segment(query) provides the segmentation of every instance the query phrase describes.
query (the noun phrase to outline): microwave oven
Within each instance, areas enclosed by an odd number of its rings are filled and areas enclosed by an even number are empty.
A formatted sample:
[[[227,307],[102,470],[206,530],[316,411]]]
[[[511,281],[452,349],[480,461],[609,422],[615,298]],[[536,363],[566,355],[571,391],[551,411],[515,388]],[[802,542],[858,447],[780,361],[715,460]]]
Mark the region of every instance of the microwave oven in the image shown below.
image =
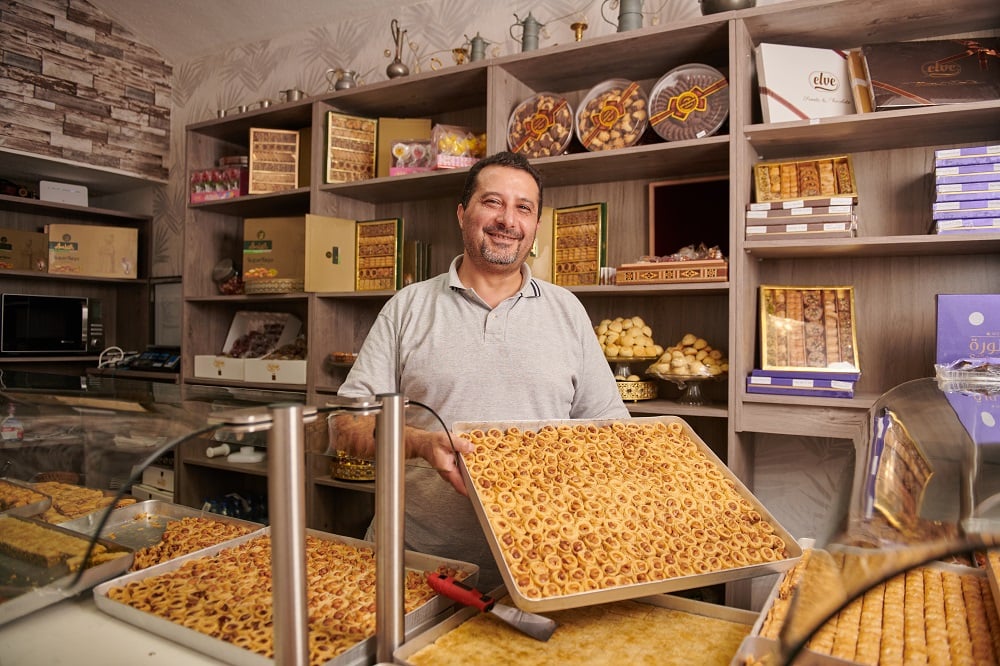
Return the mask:
[[[0,297],[0,354],[9,356],[18,355],[23,356],[61,354],[86,354],[100,352],[104,343],[99,300],[81,296],[63,296],[2,293]]]

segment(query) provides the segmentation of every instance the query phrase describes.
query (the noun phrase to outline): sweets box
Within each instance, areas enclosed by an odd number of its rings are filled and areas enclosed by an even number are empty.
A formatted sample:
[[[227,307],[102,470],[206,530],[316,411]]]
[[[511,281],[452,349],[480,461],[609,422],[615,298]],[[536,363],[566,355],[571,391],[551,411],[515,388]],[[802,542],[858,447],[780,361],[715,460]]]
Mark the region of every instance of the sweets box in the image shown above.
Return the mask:
[[[937,313],[936,350],[935,363],[947,365],[964,360],[980,363],[987,362],[1000,364],[1000,294],[938,294],[936,301]]]
[[[249,142],[249,177],[247,190],[249,194],[265,194],[296,189],[299,185],[300,131],[294,130],[251,128]]]
[[[352,219],[312,215],[307,215],[305,229],[306,238],[304,263],[306,292],[342,292],[392,290],[402,288],[403,222],[401,218],[359,221]]]
[[[617,267],[615,277],[615,285],[626,285],[676,283],[723,282],[728,280],[728,262],[723,259],[700,260],[665,262],[645,262],[633,264],[625,264]]]
[[[269,284],[277,284],[281,281],[287,282],[289,288],[283,291],[301,291],[304,279],[303,257],[305,252],[305,216],[288,216],[290,217],[246,218],[243,222],[243,260],[244,282],[247,293],[265,293]]]
[[[760,356],[762,370],[830,373],[811,376],[857,379],[859,371],[853,286],[790,286],[760,285]]]
[[[937,220],[969,218],[991,218],[1000,216],[1000,199],[976,199],[972,200],[938,202],[932,203],[932,219]]]
[[[43,233],[0,228],[0,269],[7,270],[37,270],[46,271],[48,259],[48,236]]]
[[[1000,97],[1000,38],[979,38],[975,39],[955,39],[869,44],[862,47],[871,88],[873,107],[877,110],[944,104],[994,100]]]
[[[259,357],[264,356],[281,347],[292,343],[296,338],[301,328],[301,321],[293,315],[287,313],[240,311],[235,313],[220,355],[194,355],[194,377],[245,381],[245,358],[230,356],[236,346],[247,340],[251,334],[262,333],[260,340],[267,342],[266,346],[258,347],[252,352]]]
[[[957,175],[996,172],[1000,163],[1000,145],[983,145],[970,147],[947,149],[940,149],[935,151],[935,161],[936,175]],[[942,169],[960,167],[956,170],[941,172]]]
[[[811,397],[844,398],[854,398],[854,383],[850,381],[834,380],[825,380],[830,385],[826,386],[813,385],[809,386],[801,385],[787,385],[775,383],[765,383],[754,381],[755,377],[748,377],[746,384],[746,393]],[[793,379],[790,381],[801,382],[820,382],[824,380],[807,379]]]
[[[552,227],[552,281],[561,286],[599,285],[601,268],[605,266],[607,238],[607,204],[603,202],[554,209]]]
[[[805,160],[760,162],[754,166],[755,202],[769,202],[828,197],[847,198],[856,199],[858,195],[853,166],[850,156],[834,156]]]
[[[80,276],[137,279],[138,230],[134,228],[79,224],[59,224],[45,225],[48,236],[48,272]]]
[[[190,178],[190,203],[199,203],[234,198],[248,194],[249,178],[249,168],[244,166],[226,166],[192,171]]]
[[[327,149],[325,175],[325,183],[338,183],[369,179],[375,177],[378,121],[374,119],[333,112],[327,112]]]
[[[747,225],[745,230],[747,238],[753,237],[774,239],[779,238],[847,238],[856,236],[856,224],[853,220],[836,222],[808,222],[801,220],[794,223],[785,224]]]
[[[856,113],[850,86],[850,78],[846,51],[779,44],[761,43],[755,52],[759,83],[762,113],[764,122],[771,123],[848,115]]]
[[[977,218],[945,220],[938,220],[934,222],[932,231],[939,234],[946,233],[979,233],[1000,231],[1000,216],[992,218]]]
[[[1000,173],[997,173],[997,180],[966,183],[950,183],[940,184],[935,187],[938,202],[996,199],[1000,197]]]

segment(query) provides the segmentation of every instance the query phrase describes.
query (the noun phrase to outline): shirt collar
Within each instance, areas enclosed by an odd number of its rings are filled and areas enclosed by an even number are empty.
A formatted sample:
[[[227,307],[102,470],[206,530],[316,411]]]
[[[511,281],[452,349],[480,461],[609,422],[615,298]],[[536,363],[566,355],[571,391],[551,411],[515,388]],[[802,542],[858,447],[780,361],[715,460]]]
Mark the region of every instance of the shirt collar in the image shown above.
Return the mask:
[[[522,281],[522,286],[519,292],[522,297],[537,297],[541,295],[541,291],[537,282],[532,276],[531,270],[526,263],[522,263],[520,270]],[[448,285],[451,289],[456,290],[465,291],[466,288],[458,277],[458,268],[463,260],[463,255],[457,255],[450,264],[449,271]]]

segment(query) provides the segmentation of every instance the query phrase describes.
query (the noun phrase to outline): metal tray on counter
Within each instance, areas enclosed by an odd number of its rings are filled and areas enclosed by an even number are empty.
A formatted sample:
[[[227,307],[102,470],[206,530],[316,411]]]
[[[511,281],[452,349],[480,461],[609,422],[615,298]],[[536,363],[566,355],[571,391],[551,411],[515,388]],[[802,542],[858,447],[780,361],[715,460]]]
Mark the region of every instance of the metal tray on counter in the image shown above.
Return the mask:
[[[115,543],[137,550],[154,545],[160,542],[169,523],[187,517],[200,517],[228,524],[244,526],[255,532],[265,529],[263,525],[249,521],[158,500],[147,500],[113,510],[101,531],[101,537]],[[100,511],[60,524],[64,528],[91,536],[95,533],[104,515],[104,511]]]
[[[6,483],[43,496],[42,499],[19,507],[13,507],[4,511],[0,512],[0,515],[8,515],[26,517],[41,514],[50,508],[52,501],[51,497],[34,488],[30,483],[5,477],[0,477],[0,483]]]
[[[665,594],[634,599],[635,602],[746,625],[748,630],[757,618],[757,614],[751,611],[723,606],[693,599]],[[393,652],[395,662],[407,666],[414,666],[410,660],[416,653],[479,614],[478,609],[467,606],[426,631],[407,641]],[[540,658],[543,654],[546,643],[534,641],[527,644],[527,648],[538,646]],[[498,600],[504,600],[505,589],[501,588],[491,594]],[[558,627],[552,639],[557,637],[560,631]],[[579,640],[580,634],[574,633],[575,640]],[[603,654],[601,659],[607,659],[609,655]]]
[[[127,574],[106,582],[94,588],[95,603],[100,610],[137,627],[235,666],[254,665],[266,666],[274,663],[274,660],[236,645],[111,599],[108,595],[111,589],[181,568],[187,561],[208,557],[270,533],[270,527],[137,572]],[[405,636],[412,637],[432,627],[453,610],[454,601],[438,595],[405,616]],[[473,586],[478,579],[479,567],[474,564],[406,551],[405,556],[405,568],[419,571],[432,571],[441,566],[448,566],[467,573],[466,581]],[[360,642],[331,660],[325,661],[325,666],[366,666],[374,661],[376,653],[376,642],[374,635]],[[307,535],[359,547],[374,548],[374,543],[310,529],[306,531]]]
[[[792,567],[802,555],[801,547],[791,535],[683,419],[675,416],[660,416],[624,419],[485,422],[455,422],[452,431],[456,433],[466,433],[478,430],[486,432],[493,427],[505,433],[512,426],[522,431],[536,431],[545,426],[576,425],[603,427],[617,422],[641,424],[662,423],[667,424],[680,423],[683,433],[689,436],[696,446],[751,507],[774,528],[774,533],[784,541],[788,557],[779,560],[752,564],[688,575],[683,575],[566,594],[529,598],[520,591],[513,578],[511,566],[500,543],[482,499],[470,475],[465,457],[460,455],[460,470],[475,511],[501,573],[506,589],[517,607],[532,612],[542,612],[636,598],[714,585],[783,571]]]
[[[128,570],[133,561],[133,550],[100,538],[98,542],[112,552],[125,552],[123,556],[86,568],[80,576],[80,580],[76,581],[78,573],[70,570],[64,563],[48,567],[27,562],[0,552],[0,626],[82,592],[102,582],[113,578]],[[78,538],[85,544],[89,542],[89,537],[36,519],[7,515],[6,519],[27,521],[53,532],[65,534]]]

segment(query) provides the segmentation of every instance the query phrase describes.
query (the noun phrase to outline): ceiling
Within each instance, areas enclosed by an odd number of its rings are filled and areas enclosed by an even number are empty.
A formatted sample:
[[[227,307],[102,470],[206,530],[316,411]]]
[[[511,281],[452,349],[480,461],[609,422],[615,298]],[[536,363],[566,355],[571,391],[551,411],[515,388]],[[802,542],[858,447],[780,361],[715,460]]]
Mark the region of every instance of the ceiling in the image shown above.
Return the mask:
[[[129,30],[145,45],[153,48],[169,63],[176,64],[197,56],[220,51],[229,47],[300,31],[316,25],[367,15],[378,11],[417,4],[426,0],[120,0],[88,0],[92,5]]]

